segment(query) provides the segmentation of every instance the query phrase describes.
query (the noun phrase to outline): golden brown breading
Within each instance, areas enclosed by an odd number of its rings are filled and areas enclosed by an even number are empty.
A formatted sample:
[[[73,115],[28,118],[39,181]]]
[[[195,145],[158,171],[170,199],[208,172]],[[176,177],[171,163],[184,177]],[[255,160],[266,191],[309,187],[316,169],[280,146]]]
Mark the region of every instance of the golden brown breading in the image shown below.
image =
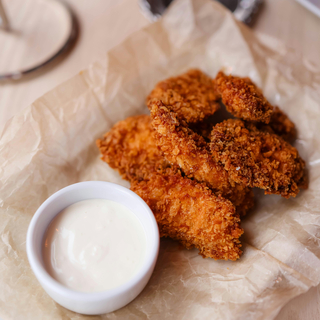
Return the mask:
[[[236,212],[242,217],[246,215],[249,210],[254,206],[254,194],[251,188],[244,188],[241,186],[237,188],[240,190],[238,192],[236,188],[233,189],[233,193],[232,196],[229,196],[229,200],[234,204],[236,208]]]
[[[247,121],[248,123],[252,123],[261,131],[265,131],[271,133],[275,133],[288,142],[292,143],[296,137],[296,129],[294,124],[284,112],[277,107],[274,107],[270,122],[267,124],[260,122]],[[216,124],[231,117],[220,114],[221,110],[223,112],[221,108],[217,113],[210,117],[204,120],[190,125],[191,129],[206,139],[206,141],[210,140],[211,132],[215,124]]]
[[[257,121],[267,123],[269,123],[273,109],[272,105],[265,99],[260,89],[253,84],[249,78],[243,78],[231,76],[226,76],[223,72],[219,72],[214,82],[218,92],[221,94],[222,101],[225,105],[228,111],[239,118],[250,121]]]
[[[242,253],[240,249],[241,245],[239,239],[243,231],[240,227],[240,220],[233,204],[220,196],[215,196],[212,191],[203,185],[177,174],[167,175],[152,173],[144,181],[132,181],[131,190],[138,194],[149,206],[153,212],[157,221],[159,228],[161,237],[169,237],[179,241],[188,249],[195,247],[199,249],[200,253],[203,257],[208,257],[216,259],[231,260],[235,260],[239,258]]]
[[[215,90],[211,79],[199,70],[191,70],[177,77],[173,77],[160,82],[156,86],[146,100],[148,106],[150,102],[154,98],[162,101],[165,105],[170,106],[171,110],[176,113],[178,118],[184,120],[188,123],[193,123],[203,119],[208,116],[213,114],[219,108],[219,104],[217,101],[219,98]]]
[[[193,178],[199,182],[205,182],[209,187],[213,189],[216,194],[220,194],[224,197],[232,201],[243,216],[247,210],[253,206],[253,197],[250,190],[244,186],[229,181],[229,176],[221,164],[217,163],[212,157],[209,146],[203,138],[191,130],[183,120],[178,120],[176,114],[170,111],[161,101],[153,99],[149,104],[151,111],[152,123],[155,129],[155,139],[157,144],[160,148],[167,160],[173,165],[179,166],[184,173],[190,178]]]
[[[149,104],[149,108],[151,111],[152,124],[155,130],[155,138],[157,144],[168,161],[173,164],[177,164],[187,176],[195,179],[200,182],[206,182],[209,186],[215,190],[223,190],[227,191],[230,187],[228,179],[228,175],[223,166],[218,164],[211,156],[209,146],[202,137],[192,131],[183,120],[178,120],[176,113],[172,112],[159,100],[152,99]]]
[[[296,137],[296,129],[294,123],[290,120],[288,116],[276,106],[273,111],[271,118],[271,119],[268,125],[266,125],[262,123],[257,123],[256,125],[259,130],[264,131],[271,133],[275,133],[288,142],[292,142]]]
[[[210,145],[213,157],[222,164],[228,172],[231,179],[240,184],[252,187],[256,187],[264,189],[266,194],[280,194],[287,199],[291,196],[295,197],[299,191],[298,183],[302,178],[304,173],[305,163],[300,157],[297,150],[277,135],[259,131],[253,124],[246,124],[240,120],[230,119],[216,125],[213,130]]]
[[[151,172],[160,169],[164,169],[169,166],[169,164],[162,155],[156,144],[154,136],[154,131],[151,124],[151,118],[147,115],[140,115],[138,116],[130,117],[115,124],[111,130],[105,134],[103,139],[96,142],[99,149],[102,155],[101,159],[109,164],[111,167],[119,172],[123,179],[129,180],[136,179],[142,179]]]
[[[307,168],[305,167],[303,174],[299,181],[298,180],[297,184],[300,189],[307,189],[308,187],[309,181]]]
[[[208,120],[212,118],[211,117],[209,118],[204,120],[193,124],[188,127],[193,131],[205,139],[206,142],[210,142],[211,132],[214,126],[214,124]]]

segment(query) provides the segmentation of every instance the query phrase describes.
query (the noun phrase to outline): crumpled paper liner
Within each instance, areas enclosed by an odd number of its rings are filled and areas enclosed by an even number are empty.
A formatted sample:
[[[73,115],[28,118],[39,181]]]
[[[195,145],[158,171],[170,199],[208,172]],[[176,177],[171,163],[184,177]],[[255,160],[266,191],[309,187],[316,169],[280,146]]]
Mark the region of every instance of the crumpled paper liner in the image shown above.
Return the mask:
[[[259,41],[251,31],[234,20],[231,14],[219,4],[210,0],[178,0],[171,7],[163,19],[131,35],[125,42],[108,52],[105,59],[94,63],[81,73],[45,95],[8,122],[1,135],[0,146],[0,316],[3,320],[16,319],[73,319],[273,319],[286,302],[320,282],[320,249],[319,245],[320,227],[320,152],[318,147],[320,143],[320,72],[313,66],[286,49],[282,45],[269,47]],[[194,251],[180,250],[178,244],[170,240],[162,240],[158,262],[150,282],[140,296],[127,306],[113,313],[94,317],[78,315],[59,306],[43,291],[29,267],[26,254],[25,241],[28,224],[39,205],[54,192],[72,183],[88,180],[106,180],[129,186],[119,175],[100,160],[95,141],[116,122],[132,115],[147,112],[144,99],[158,80],[198,67],[213,77],[222,68],[227,72],[242,76],[248,76],[261,87],[270,102],[281,107],[298,126],[298,138],[295,144],[308,166],[310,181],[309,189],[301,192],[296,198],[287,200],[277,196],[265,196],[258,192],[256,209],[244,219],[243,255],[238,262],[205,260]]]

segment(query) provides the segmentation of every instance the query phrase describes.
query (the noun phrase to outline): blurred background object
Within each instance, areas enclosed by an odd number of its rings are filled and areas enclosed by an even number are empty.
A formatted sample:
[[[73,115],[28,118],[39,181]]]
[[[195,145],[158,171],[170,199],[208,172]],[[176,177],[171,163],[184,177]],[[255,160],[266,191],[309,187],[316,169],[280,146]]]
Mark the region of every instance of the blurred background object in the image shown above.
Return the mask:
[[[9,31],[9,22],[7,16],[7,15],[4,8],[1,0],[0,1],[0,26],[3,30],[8,31]]]
[[[0,52],[0,80],[19,79],[37,70],[42,69],[61,54],[69,48],[76,36],[76,24],[75,19],[70,9],[63,2],[55,0],[0,0],[0,15],[1,19],[0,40],[0,45],[2,49]]]
[[[298,2],[306,8],[315,14],[319,17],[320,17],[320,0],[295,0]]]
[[[233,12],[235,16],[238,20],[243,22],[249,25],[253,22],[258,12],[263,0],[215,0],[222,4],[226,7],[232,12]],[[143,11],[151,21],[154,21],[160,17],[165,11],[172,1],[173,0],[141,0],[140,5]]]

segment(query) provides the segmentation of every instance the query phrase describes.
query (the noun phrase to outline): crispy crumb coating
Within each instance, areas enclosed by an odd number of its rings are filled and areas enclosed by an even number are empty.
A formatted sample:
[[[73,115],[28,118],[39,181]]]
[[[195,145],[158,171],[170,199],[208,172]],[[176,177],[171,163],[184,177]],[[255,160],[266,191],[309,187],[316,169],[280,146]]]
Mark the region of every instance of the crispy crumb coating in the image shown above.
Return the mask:
[[[248,211],[254,207],[254,194],[252,189],[250,188],[240,188],[239,186],[239,190],[234,190],[232,196],[229,196],[229,200],[236,206],[236,210],[238,214],[242,217],[246,215]]]
[[[157,145],[159,146],[165,157],[170,163],[177,164],[187,176],[195,179],[200,182],[206,182],[212,188],[216,190],[227,190],[230,186],[228,179],[228,175],[223,166],[218,164],[211,156],[209,146],[202,137],[192,131],[183,120],[178,120],[177,115],[166,107],[163,102],[156,100],[151,100],[149,107],[151,111],[152,124],[155,130],[155,136]]]
[[[248,123],[252,123],[261,131],[269,132],[270,133],[274,133],[278,135],[286,141],[292,143],[296,138],[297,132],[294,124],[285,113],[277,107],[274,107],[270,122],[267,124],[260,122],[247,121]],[[216,114],[212,116],[199,122],[190,125],[190,128],[195,132],[205,138],[206,142],[210,141],[211,133],[214,126],[217,122],[221,122],[227,119],[227,116],[219,121],[215,118]]]
[[[178,118],[184,120],[188,123],[193,123],[203,119],[214,113],[219,107],[219,102],[218,104],[219,97],[215,90],[211,79],[199,70],[191,70],[177,77],[173,77],[160,82],[156,86],[146,100],[147,106],[153,98],[163,101],[162,102],[166,105],[170,106],[171,110],[176,113]]]
[[[232,181],[230,183],[228,173],[221,164],[214,160],[210,151],[209,144],[200,136],[191,130],[183,120],[178,120],[176,114],[172,112],[160,101],[154,99],[149,104],[151,112],[152,123],[155,129],[155,139],[158,146],[159,146],[165,157],[171,164],[180,167],[183,172],[189,177],[201,182],[205,182],[209,187],[213,189],[216,194],[220,194],[234,203],[237,208],[242,215],[253,206],[253,195],[249,189]]]
[[[205,139],[206,142],[210,142],[211,134],[212,128],[213,130],[214,125],[212,122],[208,121],[210,118],[193,124],[188,127],[193,131]]]
[[[251,187],[256,187],[264,189],[266,194],[279,194],[285,198],[294,197],[298,194],[299,190],[298,185],[303,178],[304,174],[305,163],[300,157],[297,150],[277,135],[259,131],[253,124],[246,124],[240,120],[229,119],[217,124],[212,131],[211,141],[210,145],[213,157],[222,164],[229,174],[231,179],[241,184]]]
[[[267,124],[260,122],[246,121],[249,123],[253,123],[259,130],[271,133],[275,133],[288,142],[291,143],[295,140],[297,132],[294,124],[285,113],[276,106],[273,110],[269,124]],[[190,125],[191,129],[206,139],[206,141],[210,140],[212,130],[214,126],[217,122],[221,122],[227,119],[227,116],[219,121],[215,118],[216,114],[206,119]]]
[[[301,189],[307,189],[308,187],[309,181],[307,168],[305,166],[304,171],[302,176],[297,183],[298,187]]]
[[[222,101],[225,105],[228,111],[235,116],[244,120],[253,121],[257,121],[265,123],[269,123],[273,109],[272,105],[265,99],[260,89],[253,84],[249,78],[243,78],[225,75],[221,70],[217,75],[214,82],[217,90],[221,95]]]
[[[138,115],[126,119],[115,124],[110,131],[106,133],[102,139],[97,140],[96,144],[100,150],[102,156],[101,159],[119,172],[122,178],[130,181],[133,179],[142,179],[150,173],[156,170],[162,170],[170,166],[161,153],[155,142],[154,131],[151,124],[151,118],[147,115]]]
[[[133,181],[131,185],[131,190],[138,194],[149,206],[153,212],[157,221],[159,228],[161,237],[169,237],[179,241],[182,245],[188,249],[195,247],[203,257],[209,257],[214,259],[231,260],[237,260],[241,254],[239,238],[243,232],[240,226],[240,219],[233,204],[229,201],[220,196],[215,196],[210,189],[203,185],[177,174],[167,175],[163,174],[151,173],[146,180],[140,181]]]
[[[271,114],[271,119],[268,125],[266,125],[262,123],[258,123],[256,124],[258,129],[262,131],[265,131],[270,133],[274,133],[278,135],[289,143],[295,140],[296,136],[296,129],[294,124],[285,113],[276,106],[273,111],[272,116]]]

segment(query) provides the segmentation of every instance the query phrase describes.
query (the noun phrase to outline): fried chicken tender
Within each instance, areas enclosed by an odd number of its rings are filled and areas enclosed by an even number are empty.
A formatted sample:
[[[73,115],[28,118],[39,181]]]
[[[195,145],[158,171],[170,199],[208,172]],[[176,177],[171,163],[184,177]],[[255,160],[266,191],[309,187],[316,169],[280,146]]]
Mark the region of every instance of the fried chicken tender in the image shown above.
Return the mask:
[[[193,178],[199,182],[205,182],[209,187],[213,189],[216,194],[219,194],[233,202],[239,212],[244,215],[248,209],[252,207],[254,203],[252,192],[247,188],[232,181],[230,183],[228,173],[221,164],[214,160],[210,151],[209,144],[200,136],[191,130],[183,120],[178,120],[176,114],[168,109],[161,101],[153,99],[149,104],[151,111],[152,124],[155,129],[155,139],[158,146],[159,146],[165,157],[172,165],[178,165],[188,178]]]
[[[228,179],[228,175],[224,168],[215,161],[210,154],[209,146],[202,137],[192,131],[187,125],[184,120],[178,120],[176,113],[172,112],[166,107],[162,101],[158,100],[151,100],[149,107],[151,111],[152,124],[155,130],[155,139],[158,146],[159,146],[165,157],[170,163],[178,165],[188,177],[191,177],[200,182],[206,182],[209,186],[215,190],[228,190],[230,186]]]
[[[223,102],[230,113],[239,118],[250,121],[257,121],[269,124],[273,110],[273,106],[266,100],[261,91],[249,78],[243,78],[225,75],[221,70],[217,75],[214,82],[217,90],[220,94]]]
[[[139,181],[133,181],[131,185],[131,190],[138,194],[149,206],[153,212],[158,224],[161,237],[169,237],[179,241],[182,245],[188,249],[195,247],[203,257],[209,257],[214,259],[231,260],[237,260],[242,253],[240,249],[241,245],[239,239],[243,232],[240,226],[240,220],[233,204],[229,201],[220,196],[215,196],[210,189],[205,186],[187,178],[183,178],[178,174],[165,174],[151,173],[145,180]]]
[[[96,143],[102,155],[101,159],[119,172],[123,179],[130,181],[133,179],[142,179],[147,176],[152,172],[156,170],[163,170],[171,165],[165,160],[165,159],[156,145],[154,134],[154,129],[152,128],[150,115],[138,115],[126,119],[115,124],[111,130],[105,134],[103,139],[99,139]]]
[[[220,108],[218,103],[219,97],[215,90],[211,79],[199,70],[191,70],[177,77],[173,77],[160,82],[156,86],[146,100],[147,106],[152,99],[157,99],[162,101],[166,105],[170,106],[171,110],[176,113],[178,118],[190,123],[195,123],[211,115]]]
[[[256,187],[264,189],[266,194],[279,194],[285,198],[294,197],[299,193],[299,183],[303,180],[305,163],[300,157],[297,150],[277,135],[259,131],[253,124],[246,124],[240,120],[229,119],[217,124],[212,131],[211,141],[210,145],[213,157],[222,164],[232,180],[240,184],[252,187]]]
[[[256,125],[259,130],[277,134],[278,135],[286,141],[290,143],[291,142],[296,138],[296,133],[297,135],[296,129],[294,124],[285,113],[276,106],[275,108],[274,106],[273,112],[271,116],[271,119],[268,125],[266,125],[262,123],[257,123]]]

